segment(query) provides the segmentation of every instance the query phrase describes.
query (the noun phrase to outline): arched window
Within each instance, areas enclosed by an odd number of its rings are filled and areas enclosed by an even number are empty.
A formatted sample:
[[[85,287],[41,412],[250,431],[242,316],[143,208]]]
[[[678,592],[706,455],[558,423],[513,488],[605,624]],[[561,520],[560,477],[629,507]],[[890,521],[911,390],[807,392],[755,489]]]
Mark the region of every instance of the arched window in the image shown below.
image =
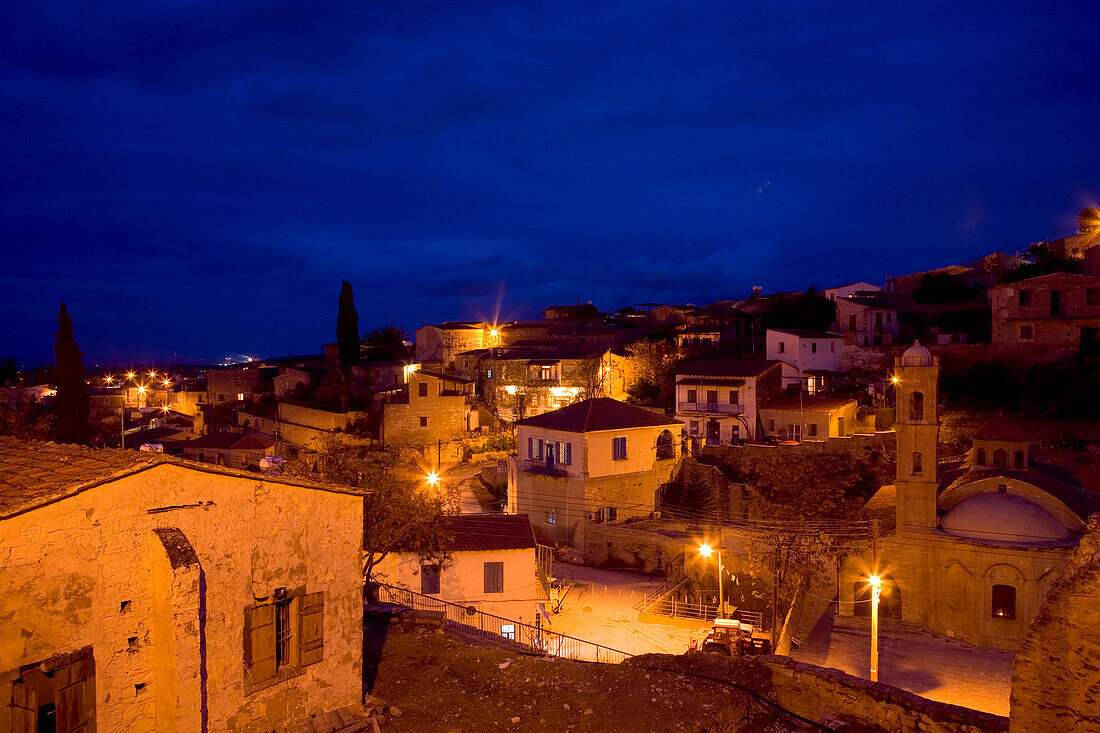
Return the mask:
[[[994,467],[999,467],[1003,468],[1007,467],[1007,451],[998,447],[993,454],[993,463]]]
[[[913,452],[911,458],[911,471],[912,475],[922,475],[922,457],[920,452]]]
[[[977,448],[976,453],[976,464],[980,466],[987,466],[986,449],[984,448]]]
[[[922,421],[924,418],[924,398],[922,392],[917,391],[910,394],[910,414],[909,419],[912,421]]]
[[[1022,450],[1016,450],[1014,457],[1014,468],[1021,470],[1025,468],[1024,461],[1024,454]]]
[[[1013,585],[995,584],[992,588],[992,592],[991,615],[996,618],[1011,620],[1015,620],[1016,600],[1016,590]]]
[[[674,449],[673,438],[671,434],[668,430],[663,430],[657,438],[656,449],[656,459],[666,459],[674,457]]]

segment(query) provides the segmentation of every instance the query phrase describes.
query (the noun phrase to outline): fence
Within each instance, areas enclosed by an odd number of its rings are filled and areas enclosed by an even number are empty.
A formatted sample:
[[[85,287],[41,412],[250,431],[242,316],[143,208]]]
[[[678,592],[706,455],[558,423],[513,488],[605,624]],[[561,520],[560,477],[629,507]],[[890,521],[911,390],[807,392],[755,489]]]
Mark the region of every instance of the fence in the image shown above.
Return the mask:
[[[682,618],[691,618],[704,620],[717,618],[719,614],[719,606],[698,601],[690,601],[678,600],[674,597],[648,599],[641,610],[651,614]],[[751,624],[757,629],[762,629],[763,613],[738,609],[728,613],[729,617]]]
[[[375,582],[379,601],[413,609],[440,612],[444,614],[446,626],[454,631],[499,642],[509,642],[523,650],[562,658],[610,663],[618,663],[633,655],[603,645],[550,631],[539,626],[526,624],[479,611],[472,607],[464,606],[387,584]]]

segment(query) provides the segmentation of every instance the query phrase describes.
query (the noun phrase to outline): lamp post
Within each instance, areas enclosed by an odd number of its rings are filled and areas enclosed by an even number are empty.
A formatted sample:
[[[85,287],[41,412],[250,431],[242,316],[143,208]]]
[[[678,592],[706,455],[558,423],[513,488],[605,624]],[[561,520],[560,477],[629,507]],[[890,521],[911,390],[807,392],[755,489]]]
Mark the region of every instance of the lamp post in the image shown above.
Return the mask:
[[[871,600],[871,647],[870,670],[870,679],[873,683],[878,681],[878,609],[882,582],[880,577],[876,575],[871,575],[868,580],[872,591]]]
[[[702,543],[699,548],[699,553],[704,557],[710,557],[711,553],[716,551],[717,555],[718,583],[718,588],[720,603],[719,617],[725,618],[725,610],[726,606],[723,589],[721,548],[712,548],[708,543]]]

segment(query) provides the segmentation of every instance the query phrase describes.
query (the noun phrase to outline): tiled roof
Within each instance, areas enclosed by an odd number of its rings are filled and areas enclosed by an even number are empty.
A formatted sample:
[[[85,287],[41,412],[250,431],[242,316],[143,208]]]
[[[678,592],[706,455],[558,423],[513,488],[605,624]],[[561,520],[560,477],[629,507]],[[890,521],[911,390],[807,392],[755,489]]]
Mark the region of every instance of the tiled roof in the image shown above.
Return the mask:
[[[832,398],[803,395],[800,399],[799,395],[782,395],[767,400],[759,406],[761,410],[774,410],[797,411],[820,413],[829,413],[843,409],[856,403],[856,399]]]
[[[417,373],[443,380],[458,383],[467,384],[474,383],[476,380],[471,379],[451,374],[446,374],[422,369],[418,369]]]
[[[112,449],[96,449],[70,444],[58,444],[0,436],[0,520],[78,493],[106,481],[121,478],[163,463],[168,463],[202,472],[233,476],[361,496],[370,490],[301,479],[259,475],[243,471],[170,457],[159,453]]]
[[[981,426],[974,436],[974,440],[983,441],[1016,442],[1024,442],[1028,440],[1026,433],[1015,423],[1003,417],[997,417],[987,422]]]
[[[452,551],[490,551],[535,548],[536,542],[532,527],[527,515],[483,514],[468,514],[448,517],[449,528],[454,537]]]
[[[26,441],[0,436],[0,517],[5,517],[77,492],[83,488],[110,478],[121,477],[141,470],[166,460],[158,453],[115,450],[99,450],[75,445]]]
[[[769,330],[802,338],[820,339],[825,338],[842,338],[841,334],[821,330],[811,329],[767,329]]]
[[[260,437],[250,433],[228,432],[212,433],[189,441],[183,444],[184,448],[203,449],[214,449],[263,450],[274,444],[273,440]]]
[[[517,425],[544,428],[569,432],[586,432],[669,425],[681,425],[680,421],[634,406],[609,398],[593,398],[544,414],[520,420]]]
[[[693,362],[677,370],[677,376],[715,376],[738,377],[756,377],[780,362],[774,360],[752,359],[744,360],[702,360]]]

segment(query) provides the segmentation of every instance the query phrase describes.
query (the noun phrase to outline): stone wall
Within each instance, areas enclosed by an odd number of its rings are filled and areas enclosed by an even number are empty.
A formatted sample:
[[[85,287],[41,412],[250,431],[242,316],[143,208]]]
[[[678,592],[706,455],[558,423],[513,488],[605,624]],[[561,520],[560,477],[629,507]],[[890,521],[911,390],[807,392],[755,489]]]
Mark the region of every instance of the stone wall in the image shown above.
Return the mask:
[[[838,720],[879,727],[894,733],[998,733],[1008,730],[1008,720],[1002,717],[961,707],[933,701],[883,683],[876,683],[849,675],[838,670],[797,662],[787,656],[762,655],[753,659],[770,670],[775,700],[784,707],[811,720],[819,720],[825,711]],[[1041,726],[1027,730],[1042,730]]]
[[[741,474],[756,473],[765,475],[774,470],[775,464],[785,462],[793,456],[815,456],[827,453],[847,454],[868,464],[875,474],[877,485],[892,484],[895,477],[895,435],[892,431],[868,435],[854,435],[832,438],[826,441],[803,442],[797,445],[780,446],[749,444],[742,446],[705,446],[702,451],[702,457],[705,462],[719,464]]]
[[[1010,710],[1010,730],[1014,733],[1044,730],[1100,731],[1100,515],[1094,515],[1089,522],[1089,532],[1082,540],[1062,579],[1055,583],[1040,610],[1031,621],[1014,663]]]
[[[91,645],[94,657],[96,722],[99,730],[170,731],[171,710],[180,705],[196,717],[204,699],[209,730],[261,731],[275,729],[281,722],[353,704],[360,700],[362,656],[361,498],[172,463],[111,481],[0,522],[0,728],[10,730],[10,696],[20,668]],[[300,670],[280,668],[277,682],[264,689],[250,690],[243,649],[245,608],[270,598],[279,587],[324,593],[324,659]],[[194,559],[179,560],[156,530],[174,529],[193,547]],[[197,717],[177,721],[177,730],[201,730]]]
[[[414,393],[416,385],[411,383],[409,404],[385,404],[382,430],[382,442],[385,447],[412,447],[435,446],[439,441],[446,442],[463,439],[467,430],[467,395],[448,396],[433,394],[430,388],[428,396],[421,397]],[[428,424],[423,427],[421,418],[426,418]]]
[[[601,523],[589,523],[584,534],[584,557],[587,564],[634,568],[644,573],[669,575],[677,573],[683,566],[685,540],[672,538],[651,530],[624,525]]]

